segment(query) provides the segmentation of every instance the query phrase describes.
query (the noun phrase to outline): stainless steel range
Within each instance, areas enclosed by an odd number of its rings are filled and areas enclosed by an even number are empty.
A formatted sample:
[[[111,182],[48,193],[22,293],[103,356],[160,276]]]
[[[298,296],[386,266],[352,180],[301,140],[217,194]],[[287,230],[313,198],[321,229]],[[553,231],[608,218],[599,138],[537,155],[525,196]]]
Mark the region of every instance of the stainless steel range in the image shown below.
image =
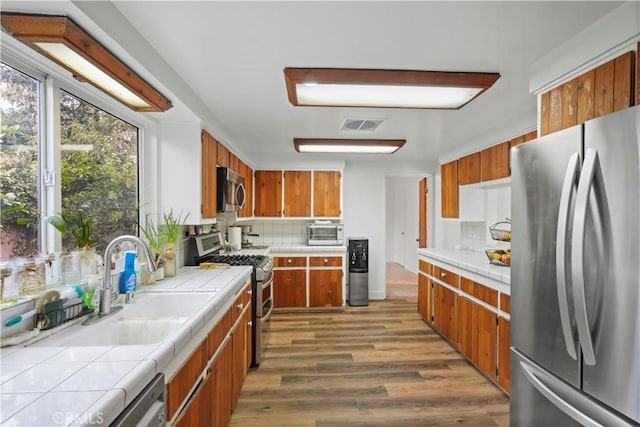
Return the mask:
[[[217,232],[203,235],[193,236],[188,241],[185,259],[185,265],[198,265],[203,262],[225,263],[234,266],[253,266],[252,279],[252,314],[253,334],[252,338],[253,350],[252,366],[257,366],[261,363],[269,321],[273,307],[272,291],[273,275],[273,261],[271,257],[262,255],[220,254],[223,244],[221,233]]]

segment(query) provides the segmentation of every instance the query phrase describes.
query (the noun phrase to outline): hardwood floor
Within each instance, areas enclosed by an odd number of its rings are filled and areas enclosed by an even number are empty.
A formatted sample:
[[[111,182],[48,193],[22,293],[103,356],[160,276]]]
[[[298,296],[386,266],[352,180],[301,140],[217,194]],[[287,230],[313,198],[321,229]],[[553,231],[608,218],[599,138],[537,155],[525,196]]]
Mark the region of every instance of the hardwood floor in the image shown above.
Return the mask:
[[[387,262],[386,265],[387,272],[386,273],[387,297],[389,299],[399,298],[417,302],[418,286],[418,278],[417,274],[413,273],[399,264],[394,262]]]
[[[348,307],[342,312],[280,313],[272,315],[271,327],[264,359],[259,369],[252,369],[247,378],[231,421],[230,426],[352,427],[451,426],[463,424],[475,426],[508,426],[508,398],[477,371],[457,352],[421,320],[414,301],[396,299],[383,301],[372,301],[368,307]]]

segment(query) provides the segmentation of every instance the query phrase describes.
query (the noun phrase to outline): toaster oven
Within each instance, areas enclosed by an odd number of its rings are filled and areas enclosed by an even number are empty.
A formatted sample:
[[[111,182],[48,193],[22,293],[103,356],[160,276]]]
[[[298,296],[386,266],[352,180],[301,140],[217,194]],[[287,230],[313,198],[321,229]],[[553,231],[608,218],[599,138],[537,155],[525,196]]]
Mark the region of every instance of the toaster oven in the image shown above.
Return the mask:
[[[339,246],[344,244],[344,237],[343,224],[333,223],[307,223],[307,244],[313,246],[329,245],[334,246]]]

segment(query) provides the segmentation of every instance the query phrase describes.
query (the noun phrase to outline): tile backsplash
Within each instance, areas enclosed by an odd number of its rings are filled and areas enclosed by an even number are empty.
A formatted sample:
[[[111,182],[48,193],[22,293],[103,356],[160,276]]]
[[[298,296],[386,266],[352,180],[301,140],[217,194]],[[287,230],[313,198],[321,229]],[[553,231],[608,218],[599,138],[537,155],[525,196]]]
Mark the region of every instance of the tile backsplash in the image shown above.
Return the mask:
[[[252,234],[257,234],[260,236],[249,236],[248,239],[251,243],[258,245],[302,245],[306,244],[306,225],[311,220],[305,219],[292,220],[254,220],[250,222],[244,222],[241,224],[252,224]]]
[[[480,251],[484,250],[487,244],[487,240],[486,236],[487,232],[487,227],[485,222],[460,222],[461,231],[460,233],[461,239],[460,237],[461,244],[474,251]]]

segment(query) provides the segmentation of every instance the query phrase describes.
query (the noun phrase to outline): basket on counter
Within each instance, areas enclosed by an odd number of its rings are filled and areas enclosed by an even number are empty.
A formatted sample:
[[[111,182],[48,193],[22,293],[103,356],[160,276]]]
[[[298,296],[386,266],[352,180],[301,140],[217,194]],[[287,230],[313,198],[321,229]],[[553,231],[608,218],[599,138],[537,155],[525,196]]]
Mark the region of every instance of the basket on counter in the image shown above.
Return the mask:
[[[490,226],[489,229],[492,239],[499,241],[507,242],[511,242],[511,222],[509,218],[505,218],[507,220],[498,222]]]
[[[44,312],[36,314],[36,327],[41,330],[47,330],[82,316],[93,312],[95,310],[86,308],[81,300],[74,304],[66,306],[63,305],[63,300],[59,300],[45,305]]]
[[[484,251],[485,252],[491,264],[509,267],[511,262],[511,249],[489,249]]]

